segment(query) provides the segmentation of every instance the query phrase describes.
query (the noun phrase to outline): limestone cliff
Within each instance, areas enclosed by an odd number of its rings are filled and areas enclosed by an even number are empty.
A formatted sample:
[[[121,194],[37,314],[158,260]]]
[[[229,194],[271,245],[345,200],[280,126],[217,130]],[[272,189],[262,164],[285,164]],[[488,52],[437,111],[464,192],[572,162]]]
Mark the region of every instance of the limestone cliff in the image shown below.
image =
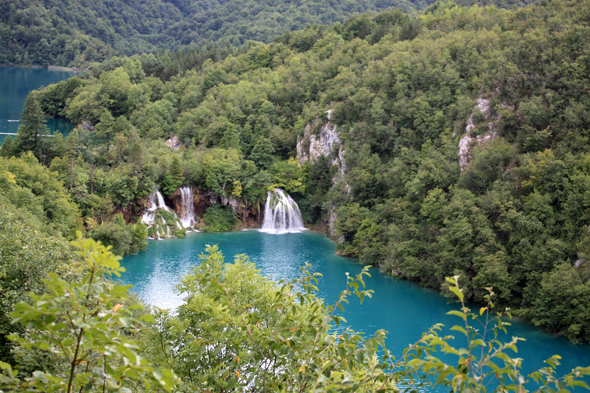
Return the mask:
[[[325,112],[328,122],[324,125],[319,127],[317,134],[312,133],[312,125],[308,124],[304,131],[304,135],[298,138],[297,145],[297,158],[301,166],[307,161],[316,162],[320,156],[331,157],[329,162],[331,166],[335,165],[339,168],[332,180],[334,184],[341,182],[345,192],[351,193],[350,187],[345,180],[346,167],[345,160],[345,150],[344,145],[341,141],[337,130],[337,126],[332,121],[332,109]],[[329,216],[326,228],[326,232],[329,237],[334,238],[335,234],[335,224],[337,217],[334,206],[329,211]],[[316,127],[320,121],[316,121]]]
[[[499,137],[498,133],[494,131],[494,122],[488,122],[487,125],[488,130],[486,133],[472,137],[471,132],[475,127],[473,115],[468,118],[465,134],[461,138],[459,142],[459,164],[461,168],[461,172],[465,170],[470,160],[473,158],[471,154],[472,147],[478,145],[491,141]],[[486,121],[491,117],[490,100],[481,98],[477,100],[477,109],[484,117],[484,121]]]

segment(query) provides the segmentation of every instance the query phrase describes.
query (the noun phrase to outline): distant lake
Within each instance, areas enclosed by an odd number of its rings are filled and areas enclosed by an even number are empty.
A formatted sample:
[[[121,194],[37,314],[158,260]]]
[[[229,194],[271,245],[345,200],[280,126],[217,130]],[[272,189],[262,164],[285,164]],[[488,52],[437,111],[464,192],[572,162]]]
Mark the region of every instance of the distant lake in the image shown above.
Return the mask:
[[[42,68],[10,67],[0,67],[0,145],[8,134],[16,134],[19,126],[22,113],[27,95],[31,91],[67,79],[75,73],[63,71],[54,71]],[[59,131],[66,136],[73,128],[72,123],[61,119],[48,119],[47,125],[52,132]]]

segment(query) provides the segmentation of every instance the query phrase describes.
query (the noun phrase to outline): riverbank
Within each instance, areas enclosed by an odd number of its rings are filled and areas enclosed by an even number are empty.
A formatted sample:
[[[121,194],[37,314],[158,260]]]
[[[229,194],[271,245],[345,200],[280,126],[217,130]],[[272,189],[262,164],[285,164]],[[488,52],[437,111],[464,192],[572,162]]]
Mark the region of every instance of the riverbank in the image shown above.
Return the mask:
[[[50,70],[46,67],[36,66],[32,66],[18,67],[4,64],[0,66],[0,134],[0,145],[8,135],[13,137],[17,134],[26,98],[30,91],[38,89],[43,86],[45,86],[65,80],[77,74],[70,71],[61,71],[55,68]],[[66,137],[73,129],[73,124],[62,119],[53,119],[49,118],[47,121],[47,126],[52,133],[59,131]]]
[[[0,64],[0,67],[9,68],[20,68],[41,69],[46,69],[51,71],[72,72],[80,72],[83,71],[79,68],[72,68],[60,66],[50,66],[28,65],[10,65]]]

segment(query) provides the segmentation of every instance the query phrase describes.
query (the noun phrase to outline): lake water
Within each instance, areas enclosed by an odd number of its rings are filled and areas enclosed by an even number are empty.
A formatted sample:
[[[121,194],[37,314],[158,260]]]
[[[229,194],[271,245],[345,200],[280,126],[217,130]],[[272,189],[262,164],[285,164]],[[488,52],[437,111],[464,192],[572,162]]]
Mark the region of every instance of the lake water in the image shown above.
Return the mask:
[[[274,235],[251,231],[215,234],[209,233],[189,233],[185,239],[172,239],[160,241],[150,241],[147,251],[136,255],[126,256],[121,264],[128,270],[122,274],[122,282],[135,285],[133,289],[149,304],[164,308],[174,308],[183,302],[173,291],[181,276],[198,264],[198,257],[205,249],[206,245],[218,244],[227,261],[232,261],[235,254],[246,253],[264,275],[277,280],[298,278],[302,267],[307,260],[313,265],[312,271],[324,274],[319,283],[319,295],[329,302],[334,302],[346,283],[345,273],[358,274],[363,268],[356,260],[335,256],[335,244],[323,235],[311,232],[295,234]],[[366,299],[361,306],[357,298],[350,298],[350,304],[345,306],[344,316],[353,329],[371,334],[380,329],[388,330],[387,347],[398,356],[406,346],[418,340],[423,332],[436,323],[442,323],[448,328],[460,322],[459,318],[445,315],[458,306],[434,291],[426,289],[412,283],[387,276],[371,267],[371,277],[365,280],[367,288],[375,291],[373,298]],[[568,340],[547,334],[521,321],[512,321],[513,325],[508,335],[526,338],[526,342],[520,343],[518,357],[523,357],[523,371],[528,372],[539,365],[545,359],[556,353],[564,358],[558,372],[565,373],[577,366],[590,366],[590,345],[573,345]]]
[[[25,99],[30,91],[64,80],[73,75],[73,72],[57,71],[53,71],[42,68],[8,67],[0,67],[0,145],[8,134],[16,134],[19,126],[22,112],[24,108]],[[48,119],[47,124],[49,128],[52,132],[59,131],[66,136],[73,129],[73,125],[68,121],[60,119]]]

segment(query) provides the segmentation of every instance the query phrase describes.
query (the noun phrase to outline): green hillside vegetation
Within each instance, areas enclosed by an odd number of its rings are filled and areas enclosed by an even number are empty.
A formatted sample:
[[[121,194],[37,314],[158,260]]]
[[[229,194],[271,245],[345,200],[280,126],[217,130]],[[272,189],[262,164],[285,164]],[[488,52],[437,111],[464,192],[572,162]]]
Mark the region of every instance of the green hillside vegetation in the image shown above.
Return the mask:
[[[108,221],[115,208],[135,205],[158,185],[161,191],[166,187],[166,174],[176,157],[182,162],[182,183],[221,195],[239,197],[256,204],[264,201],[268,187],[282,186],[297,199],[308,223],[324,223],[336,217],[334,238],[340,241],[340,251],[396,275],[448,293],[445,277],[460,275],[467,300],[484,302],[482,288],[493,286],[500,306],[510,306],[537,325],[575,341],[590,341],[589,235],[588,194],[590,179],[588,67],[590,2],[553,0],[514,10],[483,7],[462,8],[453,3],[436,3],[419,16],[406,16],[398,10],[359,16],[328,28],[315,26],[282,35],[268,45],[252,44],[245,53],[230,56],[218,63],[208,60],[199,68],[160,78],[154,71],[162,60],[148,55],[108,60],[93,73],[53,85],[31,96],[48,115],[96,125],[93,132],[80,127],[66,140],[52,139],[49,143],[64,143],[62,148],[23,145],[30,137],[7,141],[1,150],[6,157],[30,149],[66,183],[85,220],[99,216]],[[300,167],[295,157],[297,140],[309,123],[316,134],[326,122],[325,111],[330,109],[345,149],[346,174],[333,185],[336,169],[329,166],[332,156]],[[459,142],[472,118],[471,137],[486,136],[492,140],[473,147],[463,172],[459,164]],[[176,151],[165,146],[163,140],[176,134],[184,147]],[[477,109],[478,99],[489,99],[489,116]]]
[[[285,31],[301,30],[311,23],[325,25],[345,21],[353,14],[382,10],[395,6],[407,11],[425,8],[432,1],[420,0],[393,0],[297,1],[289,0],[261,2],[252,0],[230,1],[143,0],[130,2],[121,0],[109,1],[67,0],[61,1],[39,0],[0,0],[0,44],[3,49],[0,55],[0,64],[80,66],[87,63],[104,61],[114,54],[127,55],[148,52],[161,52],[173,50],[189,45],[198,48],[207,47],[207,52],[217,52],[229,45],[238,47],[250,40],[268,42]]]
[[[49,272],[58,272],[66,276],[75,276],[76,272],[75,258],[64,235],[73,234],[78,225],[77,221],[78,215],[77,208],[54,174],[40,165],[35,157],[30,154],[18,159],[14,158],[8,159],[0,158],[0,321],[0,360],[12,360],[12,346],[5,336],[17,332],[24,332],[22,326],[12,325],[10,315],[16,302],[27,300],[30,292],[41,294],[44,290],[44,285],[41,280],[48,277]]]

